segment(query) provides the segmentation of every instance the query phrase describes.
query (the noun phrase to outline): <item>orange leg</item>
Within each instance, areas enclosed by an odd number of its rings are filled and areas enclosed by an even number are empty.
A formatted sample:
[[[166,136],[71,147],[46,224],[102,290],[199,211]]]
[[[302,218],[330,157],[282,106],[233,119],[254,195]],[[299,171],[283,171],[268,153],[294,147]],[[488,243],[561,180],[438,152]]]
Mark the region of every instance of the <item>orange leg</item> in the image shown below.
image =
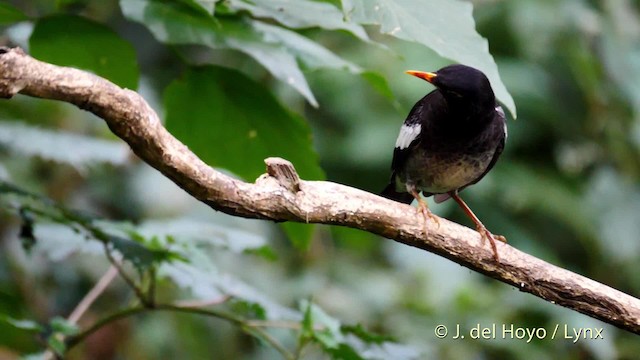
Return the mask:
[[[439,229],[440,223],[438,217],[433,214],[430,210],[426,201],[421,197],[420,197],[418,192],[416,188],[412,186],[408,186],[409,193],[417,200],[419,209],[422,213],[425,219],[425,224],[424,222],[425,228],[424,228],[426,234],[427,232],[427,223],[429,219],[433,220],[437,225]]]
[[[448,193],[458,204],[464,211],[469,218],[475,223],[477,231],[480,233],[482,241],[482,245],[484,245],[485,239],[488,239],[494,254],[494,258],[499,262],[499,257],[496,246],[495,242],[496,240],[504,242],[507,242],[506,238],[501,235],[495,235],[488,231],[487,229],[477,217],[465,202],[459,196],[456,191]]]

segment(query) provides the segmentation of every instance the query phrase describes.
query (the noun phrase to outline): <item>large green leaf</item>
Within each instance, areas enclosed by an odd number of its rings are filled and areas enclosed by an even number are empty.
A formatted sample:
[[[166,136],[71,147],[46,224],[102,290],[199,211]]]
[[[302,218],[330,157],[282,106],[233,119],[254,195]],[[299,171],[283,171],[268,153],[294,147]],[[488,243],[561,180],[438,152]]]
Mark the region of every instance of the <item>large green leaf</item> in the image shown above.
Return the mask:
[[[137,89],[139,74],[135,51],[132,46],[109,28],[103,25],[81,17],[69,15],[55,15],[38,20],[29,41],[30,52],[35,58],[58,65],[76,67],[91,71],[110,80],[120,86],[131,89]]]
[[[127,158],[130,152],[127,146],[121,142],[110,141],[61,131],[55,131],[31,126],[18,122],[0,121],[0,145],[5,146],[14,154],[32,157],[36,156],[45,159],[69,164],[80,171],[84,171],[98,163],[107,163],[115,165],[121,165],[127,162]]]
[[[403,359],[410,360],[421,358],[419,351],[413,347],[393,342],[388,338],[373,335],[367,332],[360,326],[342,326],[339,320],[331,316],[318,306],[306,300],[300,303],[300,309],[305,313],[301,323],[301,332],[302,340],[311,340],[320,345],[325,352],[335,359]]]
[[[318,164],[318,158],[311,145],[311,133],[306,123],[299,117],[288,112],[280,105],[269,91],[237,71],[218,67],[210,66],[189,69],[182,79],[177,80],[170,84],[164,95],[167,128],[205,161],[211,165],[227,169],[247,180],[253,180],[265,171],[263,159],[272,156],[279,156],[290,160],[304,179],[323,179],[323,173]]]
[[[197,44],[215,48],[230,48],[238,50],[252,57],[279,79],[293,87],[307,99],[312,105],[318,105],[305,78],[298,66],[295,57],[287,52],[282,46],[266,43],[261,38],[248,23],[241,21],[217,21],[212,17],[177,2],[162,2],[150,0],[121,0],[120,4],[124,15],[131,20],[142,23],[147,26],[157,39],[163,42],[171,44]]]
[[[287,29],[257,21],[251,21],[250,23],[253,29],[259,33],[265,42],[280,45],[284,45],[288,51],[308,67],[313,69],[322,68],[329,68],[349,70],[354,73],[358,73],[362,71],[359,67],[339,57],[324,47],[313,41],[305,37]]]
[[[489,52],[488,42],[476,32],[472,12],[473,8],[471,3],[458,0],[432,0],[428,1],[414,0],[342,0],[345,15],[360,23],[380,25],[380,32],[403,39],[423,44],[444,57],[482,70],[490,80],[497,97],[510,111],[512,115],[516,117],[516,110],[514,101],[501,80],[496,63]]]
[[[242,253],[253,250],[260,250],[267,245],[266,238],[252,232],[230,226],[223,226],[215,224],[210,221],[202,221],[186,218],[178,219],[163,219],[160,221],[149,220],[138,225],[134,228],[137,233],[145,238],[170,238],[177,242],[188,244],[196,244],[201,247],[206,246],[214,246],[219,249],[226,249],[233,253]]]
[[[198,6],[205,10],[209,13],[213,15],[215,12],[215,8],[216,2],[219,0],[193,0],[192,2]]]
[[[196,44],[218,49],[223,48],[235,49],[248,55],[258,62],[277,78],[292,87],[306,98],[310,104],[317,106],[317,102],[298,64],[298,59],[309,68],[327,67],[348,69],[355,72],[360,70],[357,67],[338,57],[322,46],[294,32],[258,21],[249,21],[241,18],[231,19],[225,18],[215,19],[210,15],[178,2],[163,2],[151,0],[121,0],[120,4],[124,14],[128,19],[145,24],[158,40],[171,44]]]
[[[263,159],[272,156],[280,156],[291,161],[304,179],[322,179],[324,175],[318,164],[318,159],[311,145],[311,133],[306,123],[300,118],[286,111],[267,90],[240,73],[232,70],[216,67],[204,67],[189,70],[183,79],[177,80],[168,87],[164,95],[167,128],[205,161],[212,165],[227,169],[247,180],[253,180],[265,171]],[[311,236],[311,227],[291,224],[283,228],[298,248],[305,248]]]
[[[291,28],[303,28],[318,27],[330,30],[345,30],[350,32],[364,41],[368,41],[369,39],[364,29],[359,25],[347,21],[339,9],[333,5],[325,2],[312,1],[308,0],[263,0],[259,1],[245,0],[230,0],[230,7],[237,9],[246,10],[256,17],[261,17],[272,18],[284,25]]]
[[[288,237],[290,241],[297,249],[302,250],[308,250],[315,229],[315,225],[301,223],[291,222],[284,222],[279,225]]]
[[[26,20],[29,18],[17,8],[9,4],[4,3],[0,3],[0,25],[7,25]]]

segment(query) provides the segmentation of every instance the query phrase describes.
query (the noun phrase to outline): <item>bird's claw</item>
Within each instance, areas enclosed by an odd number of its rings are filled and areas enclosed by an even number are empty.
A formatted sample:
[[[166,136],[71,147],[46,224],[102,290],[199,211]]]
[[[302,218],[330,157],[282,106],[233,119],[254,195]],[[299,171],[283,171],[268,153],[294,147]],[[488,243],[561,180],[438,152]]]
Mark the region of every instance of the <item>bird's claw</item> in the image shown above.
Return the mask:
[[[501,235],[499,235],[493,234],[494,239],[504,243],[507,243],[508,242],[505,236]]]
[[[495,242],[498,241],[505,243],[507,242],[507,238],[502,235],[495,235],[490,232],[486,227],[482,226],[478,226],[477,229],[481,236],[481,245],[484,246],[486,240],[488,240],[493,251],[494,256],[495,260],[499,262],[499,257],[496,246]]]
[[[421,207],[421,211],[423,215],[425,218],[425,224],[427,223],[428,219],[430,219],[434,221],[437,225],[438,230],[440,226],[440,223],[439,218],[435,215],[426,207]]]
[[[422,214],[424,217],[424,231],[426,235],[428,232],[428,224],[430,218],[436,225],[439,230],[440,224],[440,222],[438,217],[432,213],[426,204],[422,202],[419,202],[419,210]]]

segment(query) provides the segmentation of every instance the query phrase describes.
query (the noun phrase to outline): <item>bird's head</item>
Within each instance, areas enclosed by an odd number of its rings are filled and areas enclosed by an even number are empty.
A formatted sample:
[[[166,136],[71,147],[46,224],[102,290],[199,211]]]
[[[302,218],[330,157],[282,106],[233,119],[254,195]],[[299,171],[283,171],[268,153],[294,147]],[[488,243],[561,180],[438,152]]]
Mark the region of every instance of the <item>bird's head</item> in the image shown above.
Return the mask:
[[[438,88],[446,99],[451,102],[468,104],[478,109],[486,107],[495,107],[495,96],[488,79],[483,72],[471,67],[458,64],[443,67],[435,72],[427,72],[410,70],[405,72],[427,81]]]

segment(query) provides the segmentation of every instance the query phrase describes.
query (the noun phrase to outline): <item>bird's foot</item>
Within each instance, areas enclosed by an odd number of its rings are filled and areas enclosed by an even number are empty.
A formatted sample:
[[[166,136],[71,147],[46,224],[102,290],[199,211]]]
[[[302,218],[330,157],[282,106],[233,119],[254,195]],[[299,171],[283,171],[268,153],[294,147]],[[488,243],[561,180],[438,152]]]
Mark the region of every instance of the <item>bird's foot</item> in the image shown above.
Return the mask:
[[[424,229],[425,235],[428,234],[428,223],[430,219],[436,223],[438,228],[440,227],[440,223],[439,218],[432,213],[429,208],[426,200],[419,196],[419,194],[414,185],[408,185],[407,188],[408,192],[415,198],[418,203],[418,209],[423,215],[425,220],[424,223]]]
[[[419,201],[419,207],[418,207],[420,211],[423,215],[425,220],[424,225],[424,229],[426,234],[428,231],[427,225],[430,219],[436,224],[438,229],[439,229],[440,225],[440,222],[438,217],[431,212],[427,205],[425,201]]]
[[[497,250],[496,244],[496,240],[506,243],[507,239],[501,235],[495,235],[488,231],[487,229],[463,200],[460,197],[456,191],[448,193],[459,205],[465,212],[470,219],[475,223],[477,231],[481,234],[481,245],[484,246],[485,241],[488,239],[492,248],[495,260],[499,263],[499,256]]]
[[[484,246],[486,240],[488,240],[492,249],[495,259],[498,263],[500,261],[496,245],[496,241],[500,241],[506,243],[507,241],[506,237],[499,235],[495,235],[490,232],[487,228],[482,225],[478,225],[477,230],[481,236],[481,244]]]

